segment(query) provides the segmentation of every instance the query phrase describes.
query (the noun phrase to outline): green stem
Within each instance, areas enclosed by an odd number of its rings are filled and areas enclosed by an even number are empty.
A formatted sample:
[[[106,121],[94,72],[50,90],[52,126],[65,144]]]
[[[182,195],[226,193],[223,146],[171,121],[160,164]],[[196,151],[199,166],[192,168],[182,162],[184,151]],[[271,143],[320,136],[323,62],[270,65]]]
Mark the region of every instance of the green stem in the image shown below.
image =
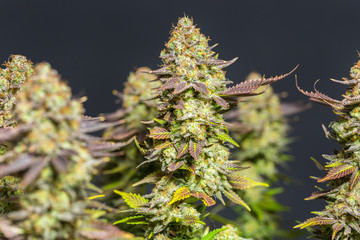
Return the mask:
[[[239,227],[238,223],[234,221],[232,221],[221,216],[217,214],[212,211],[210,215],[208,217],[213,220],[218,222],[224,225],[230,224],[235,226],[238,227]]]

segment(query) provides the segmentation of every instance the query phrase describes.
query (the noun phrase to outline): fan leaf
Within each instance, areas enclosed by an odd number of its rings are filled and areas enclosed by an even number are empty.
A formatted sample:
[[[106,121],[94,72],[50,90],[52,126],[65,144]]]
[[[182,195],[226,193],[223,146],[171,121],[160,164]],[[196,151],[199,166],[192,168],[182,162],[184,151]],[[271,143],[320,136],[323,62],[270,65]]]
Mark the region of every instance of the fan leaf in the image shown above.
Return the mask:
[[[138,208],[143,206],[147,204],[148,203],[148,199],[146,199],[140,196],[139,194],[131,193],[122,192],[117,190],[114,190],[115,193],[120,195],[125,201],[129,207],[135,209],[133,208]]]
[[[237,195],[234,191],[230,190],[224,190],[223,192],[226,197],[231,201],[235,203],[243,206],[249,211],[251,211],[250,207],[245,203],[241,197]]]
[[[295,226],[293,227],[295,228],[299,228],[301,229],[312,226],[329,225],[335,223],[336,221],[335,219],[323,217],[313,217],[315,218],[311,218],[302,223]]]
[[[220,140],[224,141],[229,142],[238,147],[240,146],[227,134],[223,132],[220,132],[216,134],[216,137]]]
[[[229,183],[233,186],[233,188],[242,190],[247,189],[258,186],[262,186],[269,187],[269,185],[265,183],[255,181],[249,178],[235,174],[231,174],[228,179]]]
[[[318,182],[322,182],[334,179],[340,178],[349,174],[355,171],[356,169],[356,167],[348,164],[344,164],[339,166],[338,166],[331,169],[327,175],[323,178],[318,180]]]

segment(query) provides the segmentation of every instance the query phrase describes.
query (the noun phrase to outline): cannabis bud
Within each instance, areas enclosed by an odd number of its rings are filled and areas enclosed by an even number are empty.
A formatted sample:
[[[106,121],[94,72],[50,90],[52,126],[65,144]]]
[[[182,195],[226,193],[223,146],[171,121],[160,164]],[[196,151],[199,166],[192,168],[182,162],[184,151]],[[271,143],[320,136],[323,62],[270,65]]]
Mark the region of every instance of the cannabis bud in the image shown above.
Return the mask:
[[[86,187],[90,181],[94,170],[94,165],[101,160],[94,157],[99,149],[103,148],[101,144],[96,148],[95,142],[91,142],[85,134],[93,124],[89,123],[90,119],[83,119],[84,110],[80,100],[72,99],[70,88],[60,78],[57,72],[46,63],[36,65],[34,73],[23,86],[21,91],[16,95],[16,104],[13,112],[17,126],[0,129],[0,143],[6,146],[7,152],[0,157],[0,178],[10,174],[22,178],[23,193],[16,200],[18,208],[0,217],[0,231],[6,239],[107,239],[122,234],[118,229],[96,219],[103,214],[100,210],[91,208]]]
[[[4,64],[5,68],[0,70],[0,112],[1,110],[0,119],[0,128],[8,126],[14,126],[15,122],[13,114],[13,110],[15,102],[15,96],[18,92],[26,80],[33,72],[33,66],[32,62],[26,59],[26,57],[19,55],[11,55],[9,61]]]
[[[106,123],[120,123],[118,126],[107,128],[102,138],[107,141],[109,140],[117,142],[121,142],[125,145],[120,152],[114,152],[114,154],[102,169],[103,176],[98,181],[107,195],[105,201],[111,206],[119,208],[123,205],[119,200],[118,195],[112,193],[114,189],[124,191],[142,191],[144,194],[144,190],[132,186],[133,183],[139,181],[155,169],[149,168],[142,171],[137,171],[136,168],[144,159],[143,155],[139,152],[133,140],[135,136],[141,143],[149,132],[145,125],[141,123],[147,120],[152,119],[156,116],[157,111],[156,106],[156,100],[151,100],[153,89],[160,85],[152,80],[156,79],[156,75],[145,73],[152,70],[146,67],[140,67],[135,73],[131,72],[128,78],[122,93],[114,90],[114,94],[118,96],[122,103],[121,107],[113,113],[103,115]]]
[[[250,168],[243,172],[248,177],[262,182],[273,183],[279,180],[280,172],[278,168],[291,158],[285,153],[287,145],[290,141],[287,135],[289,127],[285,118],[286,114],[298,112],[304,109],[301,105],[294,103],[281,103],[279,95],[274,93],[273,89],[270,86],[267,91],[263,94],[246,99],[239,99],[240,103],[234,110],[226,114],[229,124],[229,129],[234,139],[240,146],[234,153],[235,158]],[[236,220],[237,225],[242,232],[243,236],[250,237],[257,239],[269,239],[281,233],[279,229],[279,224],[280,218],[278,213],[286,208],[276,201],[274,195],[282,191],[281,187],[271,189],[259,187],[248,191],[242,191],[240,195],[254,211],[249,212],[240,207],[231,206],[239,216]],[[247,77],[247,80],[262,78],[260,74],[253,72]]]
[[[140,150],[146,155],[146,160],[142,164],[158,161],[161,165],[161,171],[155,172],[146,177],[137,184],[146,183],[157,183],[151,193],[145,196],[117,191],[137,215],[120,220],[116,223],[143,224],[147,225],[145,233],[146,238],[163,239],[191,239],[201,233],[204,215],[202,213],[206,206],[213,206],[216,198],[223,202],[222,194],[235,203],[239,204],[250,210],[248,206],[239,195],[235,193],[233,189],[246,189],[260,184],[242,176],[241,171],[244,167],[239,166],[237,161],[229,160],[231,144],[237,146],[236,142],[228,135],[223,118],[223,113],[231,109],[237,102],[233,97],[257,95],[263,93],[256,90],[262,86],[272,83],[286,76],[290,73],[277,77],[266,79],[262,78],[243,82],[230,88],[226,88],[227,84],[232,83],[225,78],[225,73],[222,69],[235,62],[236,58],[230,61],[219,60],[208,44],[208,38],[201,34],[199,29],[194,26],[192,19],[183,16],[172,30],[170,39],[160,56],[164,65],[159,69],[148,72],[156,75],[162,86],[156,88],[158,116],[154,120],[155,126],[150,128],[149,136],[152,140],[151,148],[145,149],[139,146]],[[204,204],[196,205],[196,200],[201,200]]]
[[[298,225],[294,228],[309,228],[315,238],[322,239],[330,239],[334,240],[343,239],[360,239],[360,224],[359,220],[360,214],[360,207],[359,203],[360,191],[359,181],[360,177],[358,156],[360,148],[358,129],[360,125],[360,61],[351,68],[350,73],[351,79],[333,80],[334,81],[348,86],[348,89],[344,95],[342,100],[336,100],[320,92],[315,87],[315,92],[310,92],[304,91],[298,87],[299,90],[313,101],[332,107],[340,119],[329,124],[330,131],[323,127],[327,138],[334,139],[344,147],[338,151],[334,151],[334,155],[323,155],[324,158],[328,160],[325,166],[317,162],[317,166],[325,172],[325,176],[317,179],[318,182],[327,182],[328,190],[321,190],[314,193],[304,200],[321,199],[326,200],[327,204],[324,210],[313,212],[318,217],[313,217]]]

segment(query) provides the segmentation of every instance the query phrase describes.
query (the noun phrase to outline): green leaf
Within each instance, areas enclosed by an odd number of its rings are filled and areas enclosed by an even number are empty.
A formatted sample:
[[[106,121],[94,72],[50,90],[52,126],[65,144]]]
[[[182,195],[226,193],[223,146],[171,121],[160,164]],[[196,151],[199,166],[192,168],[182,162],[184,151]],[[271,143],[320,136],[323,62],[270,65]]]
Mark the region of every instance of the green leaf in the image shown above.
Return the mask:
[[[161,178],[162,177],[166,175],[164,174],[166,173],[158,171],[160,172],[155,172],[148,175],[146,177],[141,180],[137,182],[132,185],[133,187],[146,183],[154,183],[160,180]]]
[[[335,179],[340,178],[349,174],[353,172],[357,169],[356,167],[348,164],[343,164],[336,167],[332,168],[324,178],[318,180],[318,182],[322,182]]]
[[[213,240],[216,236],[218,234],[223,231],[227,229],[225,226],[224,228],[216,229],[210,232],[201,238],[201,240]]]
[[[154,121],[158,122],[159,124],[163,125],[167,123],[167,121],[160,119],[154,118]]]
[[[250,207],[245,203],[241,197],[237,195],[234,191],[230,190],[223,190],[224,195],[230,200],[235,203],[243,206],[249,211],[251,211]]]
[[[329,225],[335,223],[336,221],[335,219],[322,217],[314,217],[312,218],[311,218],[302,223],[295,226],[293,227],[295,228],[299,228],[301,229],[312,226],[327,225]]]
[[[125,201],[130,208],[138,208],[147,204],[149,200],[142,197],[138,194],[122,192],[117,190],[114,190],[115,193],[120,195]]]
[[[136,146],[141,153],[144,154],[146,153],[146,150],[140,146],[139,142],[138,142],[136,137],[134,137],[134,141]]]
[[[121,223],[125,223],[132,224],[127,222],[131,221],[135,220],[133,219],[139,220],[137,219],[145,217],[142,215],[137,215],[139,216],[131,216],[120,220],[113,223],[113,225],[115,225]],[[136,220],[135,222],[137,222]]]
[[[228,177],[228,179],[229,183],[236,189],[240,189],[242,190],[252,188],[258,186],[262,186],[269,187],[269,185],[265,183],[259,182],[257,182],[251,179],[244,176],[240,176],[239,174],[233,174]]]
[[[170,205],[176,202],[190,197],[191,195],[191,194],[190,190],[186,187],[182,187],[178,189],[174,192],[173,198],[168,204]]]
[[[217,138],[220,140],[224,141],[229,142],[238,147],[240,146],[227,134],[223,132],[220,132],[216,134]]]

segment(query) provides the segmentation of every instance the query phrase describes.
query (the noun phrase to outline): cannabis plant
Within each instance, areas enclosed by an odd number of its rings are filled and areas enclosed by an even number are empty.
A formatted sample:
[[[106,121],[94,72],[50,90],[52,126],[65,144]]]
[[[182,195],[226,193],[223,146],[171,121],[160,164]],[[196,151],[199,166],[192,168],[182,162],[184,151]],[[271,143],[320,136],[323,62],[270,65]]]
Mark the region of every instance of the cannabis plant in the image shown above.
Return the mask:
[[[92,201],[88,200],[89,195],[87,187],[94,171],[94,165],[103,159],[96,156],[101,154],[103,149],[108,149],[109,144],[100,142],[96,144],[94,139],[86,135],[88,131],[96,129],[99,122],[95,119],[83,118],[84,110],[80,99],[72,99],[70,89],[60,78],[57,72],[51,68],[49,64],[43,63],[35,66],[35,71],[23,86],[21,91],[16,95],[16,104],[13,110],[16,127],[7,127],[0,130],[0,144],[5,145],[7,152],[0,157],[0,178],[10,174],[22,178],[23,193],[16,200],[17,208],[5,214],[0,217],[0,232],[5,239],[103,239],[120,238],[124,233],[98,219],[105,211],[91,207]]]
[[[238,161],[229,161],[231,144],[238,146],[236,142],[228,135],[222,115],[236,105],[234,97],[257,95],[263,93],[256,90],[260,87],[274,82],[288,75],[266,79],[262,78],[243,82],[230,88],[226,88],[227,84],[232,83],[225,78],[225,73],[222,69],[235,62],[236,58],[230,61],[219,60],[208,44],[208,38],[201,34],[199,29],[194,26],[192,19],[183,16],[172,30],[170,39],[160,56],[164,65],[159,69],[149,72],[156,75],[161,84],[156,90],[158,116],[155,120],[155,125],[149,129],[149,136],[152,140],[149,148],[138,147],[146,156],[146,160],[142,164],[158,161],[161,165],[161,171],[154,172],[137,183],[156,183],[151,193],[144,196],[136,194],[117,191],[136,214],[118,221],[117,223],[145,224],[145,237],[151,239],[193,239],[201,235],[204,215],[202,213],[206,207],[215,205],[215,198],[223,202],[222,194],[235,203],[251,209],[234,190],[239,189],[246,189],[260,184],[244,177],[241,171],[243,167],[239,166]],[[209,237],[204,235],[203,239],[214,239]],[[197,200],[201,200],[203,204],[197,204]]]
[[[0,129],[6,127],[15,126],[16,122],[13,113],[16,95],[21,88],[23,84],[30,76],[33,72],[33,66],[32,62],[26,59],[26,57],[19,55],[11,55],[9,60],[4,64],[5,68],[0,69]],[[15,205],[12,200],[12,196],[18,195],[22,192],[22,188],[20,184],[20,179],[13,176],[7,176],[0,179],[0,215],[10,211],[15,207]],[[6,147],[0,144],[0,156],[6,152]]]
[[[316,178],[318,182],[327,182],[328,189],[315,192],[305,200],[320,199],[324,199],[327,203],[325,210],[312,212],[318,216],[309,219],[302,223],[294,227],[297,228],[309,228],[315,238],[321,239],[346,240],[360,239],[360,230],[359,221],[360,215],[359,194],[360,190],[359,179],[359,163],[358,159],[360,154],[359,129],[360,124],[359,120],[360,104],[360,61],[351,68],[350,73],[351,79],[335,80],[334,81],[348,86],[348,89],[344,95],[342,100],[333,99],[320,92],[315,87],[315,92],[310,92],[304,91],[298,87],[301,92],[310,98],[310,100],[332,107],[334,111],[339,117],[337,121],[330,123],[330,132],[323,127],[327,138],[334,139],[343,147],[341,150],[334,151],[334,155],[322,155],[327,161],[325,165],[317,163],[317,166],[324,171],[326,175],[320,178]]]
[[[229,129],[234,139],[240,146],[235,153],[235,158],[250,168],[243,173],[248,177],[272,184],[279,180],[280,175],[279,168],[289,160],[290,156],[284,153],[290,140],[287,136],[288,125],[284,116],[301,111],[304,107],[294,103],[281,104],[280,96],[274,93],[273,89],[270,87],[265,93],[244,100],[240,99],[243,102],[235,109],[226,115],[230,122]],[[249,212],[239,207],[233,207],[239,216],[236,220],[237,225],[241,230],[244,236],[256,239],[272,239],[275,235],[279,235],[282,231],[279,231],[280,211],[286,209],[275,199],[274,195],[282,192],[283,188],[275,188],[271,189],[259,187],[249,191],[242,191],[240,195],[253,211]],[[248,76],[247,80],[257,79],[262,78],[260,74],[253,72]]]
[[[115,91],[114,92],[122,102],[122,107],[113,113],[104,115],[105,121],[111,123],[119,122],[121,125],[107,129],[104,134],[104,139],[117,142],[129,143],[120,151],[121,156],[114,156],[104,167],[102,171],[103,175],[99,180],[106,194],[110,195],[112,205],[119,207],[118,201],[113,202],[116,198],[117,201],[118,197],[114,198],[113,195],[108,194],[115,189],[125,191],[136,191],[132,184],[140,180],[151,172],[149,168],[148,171],[137,171],[136,167],[144,160],[143,156],[138,150],[134,142],[130,143],[134,136],[142,143],[148,133],[148,129],[140,122],[152,119],[156,116],[155,100],[151,101],[152,95],[152,89],[160,85],[153,81],[157,76],[145,72],[152,71],[146,67],[141,67],[134,73],[130,73],[122,93]]]

